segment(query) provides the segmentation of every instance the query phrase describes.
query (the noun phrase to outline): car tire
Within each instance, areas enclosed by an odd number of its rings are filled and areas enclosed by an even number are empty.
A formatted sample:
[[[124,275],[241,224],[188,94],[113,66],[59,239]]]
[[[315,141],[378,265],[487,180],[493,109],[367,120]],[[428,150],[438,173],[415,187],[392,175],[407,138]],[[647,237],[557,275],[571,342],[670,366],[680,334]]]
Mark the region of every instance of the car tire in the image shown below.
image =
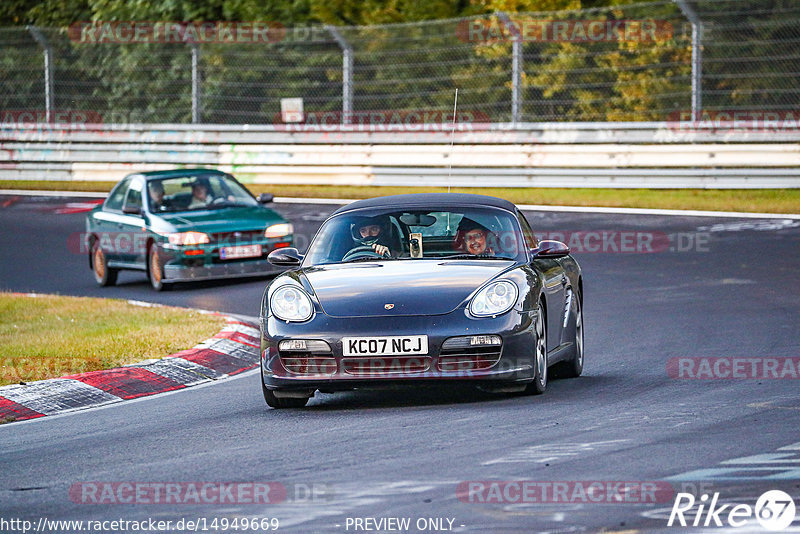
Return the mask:
[[[91,254],[92,264],[92,268],[96,282],[100,287],[112,286],[116,284],[118,274],[118,270],[108,267],[108,260],[100,245],[99,240],[95,240],[92,244]]]
[[[156,291],[163,291],[169,289],[170,285],[164,281],[164,276],[163,269],[156,245],[152,245],[148,250],[147,261],[147,274],[151,287]]]
[[[581,300],[580,295],[575,293],[575,301],[577,309],[576,316],[574,345],[575,350],[573,357],[569,360],[561,362],[554,367],[559,377],[568,378],[575,378],[581,375],[583,370],[584,356],[584,342],[583,321]]]
[[[547,329],[543,303],[540,302],[536,312],[537,316],[535,325],[536,335],[534,355],[534,365],[535,373],[534,380],[525,388],[525,394],[532,395],[539,395],[546,391],[548,379],[547,337]]]
[[[309,397],[302,398],[290,397],[276,397],[274,393],[265,386],[262,379],[262,392],[267,405],[274,409],[293,408],[301,408],[305,407],[309,400]]]

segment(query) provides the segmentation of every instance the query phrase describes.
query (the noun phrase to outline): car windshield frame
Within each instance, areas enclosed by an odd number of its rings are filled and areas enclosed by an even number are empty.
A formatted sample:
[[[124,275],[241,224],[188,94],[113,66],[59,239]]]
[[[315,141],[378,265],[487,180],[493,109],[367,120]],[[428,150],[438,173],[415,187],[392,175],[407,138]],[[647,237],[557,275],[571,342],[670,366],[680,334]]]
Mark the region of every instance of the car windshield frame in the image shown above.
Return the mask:
[[[256,207],[260,205],[257,199],[240,183],[231,175],[205,172],[179,175],[161,178],[149,178],[146,185],[148,211],[155,214],[170,213],[181,213],[235,207]],[[154,194],[159,185],[164,192],[163,201],[159,205]],[[195,186],[199,189],[205,187],[207,191],[205,201],[200,200],[201,192],[194,196]]]
[[[425,206],[375,207],[346,211],[330,217],[322,224],[308,248],[301,266],[306,267],[374,261],[407,260],[452,260],[495,261],[499,260],[522,262],[528,260],[523,230],[515,213],[503,208],[483,205],[455,205],[451,206]],[[364,223],[379,221],[383,236],[377,243],[390,248],[388,257],[369,250],[372,245],[369,238],[359,238],[361,232],[357,227]],[[477,254],[469,248],[464,237],[476,229],[484,231],[486,250]],[[411,252],[411,233],[421,234],[422,256]],[[466,220],[461,229],[462,218]],[[465,228],[476,226],[483,228]]]

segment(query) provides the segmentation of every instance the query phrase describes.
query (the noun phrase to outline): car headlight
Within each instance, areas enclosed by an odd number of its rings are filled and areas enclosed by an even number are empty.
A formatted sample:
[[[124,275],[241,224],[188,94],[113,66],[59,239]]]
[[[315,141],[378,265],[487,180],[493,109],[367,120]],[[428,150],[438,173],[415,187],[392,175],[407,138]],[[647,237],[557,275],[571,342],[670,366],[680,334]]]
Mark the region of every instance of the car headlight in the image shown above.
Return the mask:
[[[292,285],[285,285],[273,291],[270,301],[270,308],[273,314],[279,319],[286,321],[302,322],[307,320],[312,316],[313,306],[311,300],[307,293],[299,287]]]
[[[210,238],[207,234],[200,232],[190,231],[186,232],[167,234],[170,245],[185,245],[192,246],[202,244],[206,244],[210,242]]]
[[[283,237],[289,235],[293,233],[293,225],[290,223],[281,223],[272,225],[266,228],[264,236],[267,238],[274,238]]]
[[[510,281],[504,280],[500,280],[492,283],[486,286],[475,295],[470,303],[469,308],[470,313],[475,316],[480,317],[499,315],[506,312],[512,308],[516,302],[518,294],[518,290],[516,285]]]

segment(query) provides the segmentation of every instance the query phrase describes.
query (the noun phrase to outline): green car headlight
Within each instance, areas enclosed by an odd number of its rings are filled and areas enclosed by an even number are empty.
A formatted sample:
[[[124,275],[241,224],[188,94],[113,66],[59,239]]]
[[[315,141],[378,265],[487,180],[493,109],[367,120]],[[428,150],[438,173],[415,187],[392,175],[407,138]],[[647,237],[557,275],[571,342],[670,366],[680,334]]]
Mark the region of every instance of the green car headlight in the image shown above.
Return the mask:
[[[185,232],[167,234],[167,237],[171,245],[192,246],[210,243],[210,237],[205,233],[193,231]]]

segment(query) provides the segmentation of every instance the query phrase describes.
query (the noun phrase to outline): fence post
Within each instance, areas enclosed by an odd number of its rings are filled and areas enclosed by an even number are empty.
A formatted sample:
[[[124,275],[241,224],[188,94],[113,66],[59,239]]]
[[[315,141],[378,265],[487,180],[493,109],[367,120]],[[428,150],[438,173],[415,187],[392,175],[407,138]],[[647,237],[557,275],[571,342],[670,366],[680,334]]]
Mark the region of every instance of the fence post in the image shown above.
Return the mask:
[[[335,26],[327,25],[325,27],[330,33],[342,50],[343,56],[343,61],[342,74],[343,78],[342,97],[342,124],[349,124],[351,120],[353,108],[352,102],[353,96],[353,51],[351,46]]]
[[[35,26],[29,25],[26,27],[33,37],[44,49],[44,70],[45,92],[45,106],[46,120],[48,123],[52,121],[54,95],[53,76],[53,56],[52,49],[49,43],[42,33]]]
[[[695,11],[683,0],[674,0],[677,4],[684,15],[690,22],[692,26],[692,116],[694,121],[699,121],[702,110],[702,36],[703,28],[702,21]]]
[[[513,37],[512,44],[512,108],[511,115],[513,124],[520,122],[520,115],[522,100],[522,72],[523,68],[522,45],[522,38],[518,28],[512,22],[507,14],[501,11],[496,11],[495,14],[506,27]]]
[[[191,104],[192,110],[192,123],[196,124],[200,122],[200,117],[202,113],[201,90],[201,83],[199,71],[199,48],[197,42],[191,42],[192,66],[192,100]]]

